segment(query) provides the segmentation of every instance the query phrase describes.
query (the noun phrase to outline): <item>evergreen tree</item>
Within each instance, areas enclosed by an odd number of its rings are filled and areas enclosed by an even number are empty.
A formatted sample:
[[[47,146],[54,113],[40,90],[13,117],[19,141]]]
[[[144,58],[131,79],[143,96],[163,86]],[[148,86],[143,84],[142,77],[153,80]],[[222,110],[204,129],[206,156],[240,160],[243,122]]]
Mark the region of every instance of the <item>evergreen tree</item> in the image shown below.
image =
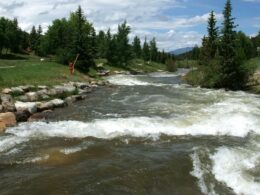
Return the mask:
[[[142,51],[143,56],[143,60],[145,61],[149,61],[150,59],[150,50],[149,46],[147,42],[147,38],[145,36],[145,40],[143,46],[143,53]]]
[[[157,56],[158,50],[156,42],[156,40],[154,37],[150,42],[150,61],[157,61]]]
[[[136,58],[140,58],[142,54],[142,52],[141,41],[139,37],[135,36],[134,40],[133,41],[133,50]]]
[[[129,36],[131,29],[130,29],[125,20],[125,22],[118,26],[118,30],[117,34],[113,36],[113,39],[111,40],[107,57],[108,57],[108,62],[111,64],[122,66],[123,66],[127,65],[132,58],[132,52],[131,47],[129,43],[128,34]],[[113,48],[113,51],[109,51],[112,50]]]
[[[225,88],[234,90],[241,89],[245,83],[247,79],[247,74],[243,71],[243,67],[240,65],[242,64],[237,55],[236,50],[236,34],[235,30],[236,26],[234,23],[234,19],[232,16],[232,8],[231,1],[227,0],[225,7],[223,12],[224,18],[222,33],[220,49],[221,65],[221,80],[219,84],[219,87],[223,87]]]
[[[93,32],[93,28],[91,24],[87,21],[86,17],[85,17],[81,7],[79,6],[76,12],[72,13],[69,19],[69,25],[71,26],[72,32],[72,39],[71,43],[69,47],[70,52],[70,56],[69,57],[71,62],[74,59],[78,53],[80,57],[76,66],[79,69],[83,71],[88,71],[89,67],[93,65],[94,63],[93,48],[91,48],[91,43],[92,39],[91,36],[91,32]]]
[[[35,50],[36,48],[38,36],[37,33],[35,26],[33,26],[30,33],[30,46],[32,50]]]
[[[209,54],[210,58],[214,58],[217,50],[218,33],[218,27],[216,27],[216,23],[217,23],[214,12],[212,11],[211,10],[210,16],[208,20],[208,40],[207,45],[208,43],[207,48],[210,50],[207,52],[211,53]]]

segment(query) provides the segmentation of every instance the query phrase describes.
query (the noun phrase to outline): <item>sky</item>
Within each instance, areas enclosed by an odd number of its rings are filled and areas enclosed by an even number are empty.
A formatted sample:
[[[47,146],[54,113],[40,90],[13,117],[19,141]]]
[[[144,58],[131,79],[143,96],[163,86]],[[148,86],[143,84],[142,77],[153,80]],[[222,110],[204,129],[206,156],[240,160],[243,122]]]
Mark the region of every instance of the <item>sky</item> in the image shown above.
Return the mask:
[[[42,25],[45,32],[54,19],[68,17],[71,12],[76,10],[80,4],[87,18],[94,26],[97,30],[106,30],[110,27],[112,32],[116,32],[118,24],[126,19],[132,30],[130,37],[131,41],[135,35],[139,36],[143,41],[146,37],[149,39],[156,38],[159,48],[167,51],[171,51],[179,48],[188,47],[201,44],[201,38],[208,32],[206,31],[208,15],[212,9],[215,13],[220,27],[223,19],[222,12],[226,0],[0,0],[0,16],[11,18],[18,17],[19,24],[22,29],[29,32],[33,25]],[[236,19],[235,22],[239,25],[236,30],[241,30],[250,36],[255,35],[260,29],[260,0],[232,0],[233,8],[233,15]]]

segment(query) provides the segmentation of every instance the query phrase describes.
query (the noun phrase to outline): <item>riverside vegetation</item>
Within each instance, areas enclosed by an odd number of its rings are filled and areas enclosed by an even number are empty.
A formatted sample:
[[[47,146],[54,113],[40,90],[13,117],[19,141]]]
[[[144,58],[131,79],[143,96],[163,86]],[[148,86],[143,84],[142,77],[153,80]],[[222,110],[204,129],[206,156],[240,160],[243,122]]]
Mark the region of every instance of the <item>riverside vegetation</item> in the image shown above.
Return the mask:
[[[236,32],[235,28],[237,27],[234,20],[235,20],[232,16],[232,8],[231,1],[227,0],[223,13],[224,19],[221,29],[216,26],[217,23],[214,12],[212,11],[208,20],[208,35],[203,38],[201,48],[195,47],[190,54],[192,58],[198,60],[198,65],[196,70],[190,72],[186,77],[187,82],[194,85],[210,88],[223,88],[233,90],[253,89],[254,91],[259,93],[259,87],[258,89],[259,82],[258,73],[256,71],[260,66],[259,51],[257,54],[257,49],[260,45],[260,31],[255,37],[249,38],[242,32]],[[252,78],[257,78],[253,82]]]

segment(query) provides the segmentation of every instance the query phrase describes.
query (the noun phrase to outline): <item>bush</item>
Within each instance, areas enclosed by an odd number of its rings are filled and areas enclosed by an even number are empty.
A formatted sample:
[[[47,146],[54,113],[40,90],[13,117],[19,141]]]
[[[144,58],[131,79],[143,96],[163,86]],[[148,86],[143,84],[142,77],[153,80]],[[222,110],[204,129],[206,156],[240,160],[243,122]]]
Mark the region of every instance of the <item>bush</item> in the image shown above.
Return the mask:
[[[175,61],[171,60],[173,59],[168,59],[166,62],[166,67],[167,71],[172,72],[176,72],[177,71],[177,67]]]

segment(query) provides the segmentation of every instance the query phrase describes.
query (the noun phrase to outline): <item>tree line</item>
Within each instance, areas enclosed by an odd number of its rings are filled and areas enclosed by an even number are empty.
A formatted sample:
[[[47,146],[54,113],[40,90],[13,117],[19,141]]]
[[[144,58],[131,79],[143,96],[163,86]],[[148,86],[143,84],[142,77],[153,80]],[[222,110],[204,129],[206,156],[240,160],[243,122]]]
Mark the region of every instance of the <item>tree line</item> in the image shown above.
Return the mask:
[[[257,36],[251,38],[247,36],[241,31],[237,32],[236,29],[235,18],[232,17],[232,5],[230,0],[227,0],[223,12],[224,20],[221,27],[217,27],[217,22],[214,11],[211,12],[208,21],[208,25],[207,29],[208,33],[206,37],[205,35],[202,40],[202,47],[200,48],[196,46],[190,54],[191,58],[199,61],[199,69],[203,76],[199,79],[199,83],[201,86],[213,88],[223,88],[235,90],[242,89],[245,87],[250,76],[254,72],[254,67],[250,67],[246,66],[244,62],[249,59],[257,56],[257,47],[260,46],[260,31]]]
[[[148,42],[147,37],[142,45],[140,38],[136,36],[130,44],[129,36],[131,32],[131,28],[126,21],[119,25],[116,33],[112,34],[110,28],[106,32],[101,30],[97,33],[92,23],[88,21],[80,5],[77,10],[71,13],[68,19],[64,18],[54,20],[48,28],[47,32],[43,35],[41,25],[37,29],[34,25],[30,33],[21,30],[18,26],[17,20],[11,21],[1,17],[0,24],[1,29],[0,34],[0,40],[4,40],[0,45],[1,53],[4,48],[12,52],[16,52],[28,49],[32,51],[37,55],[42,56],[55,55],[59,63],[66,64],[74,59],[77,54],[81,54],[77,64],[77,68],[83,71],[87,71],[94,63],[94,59],[99,58],[106,58],[111,65],[118,66],[127,66],[132,59],[139,58],[147,62],[153,61],[161,63],[166,63],[167,59],[172,59],[173,56],[163,51],[159,51],[155,37]],[[3,29],[2,26],[9,26]],[[1,39],[4,35],[5,39]]]

